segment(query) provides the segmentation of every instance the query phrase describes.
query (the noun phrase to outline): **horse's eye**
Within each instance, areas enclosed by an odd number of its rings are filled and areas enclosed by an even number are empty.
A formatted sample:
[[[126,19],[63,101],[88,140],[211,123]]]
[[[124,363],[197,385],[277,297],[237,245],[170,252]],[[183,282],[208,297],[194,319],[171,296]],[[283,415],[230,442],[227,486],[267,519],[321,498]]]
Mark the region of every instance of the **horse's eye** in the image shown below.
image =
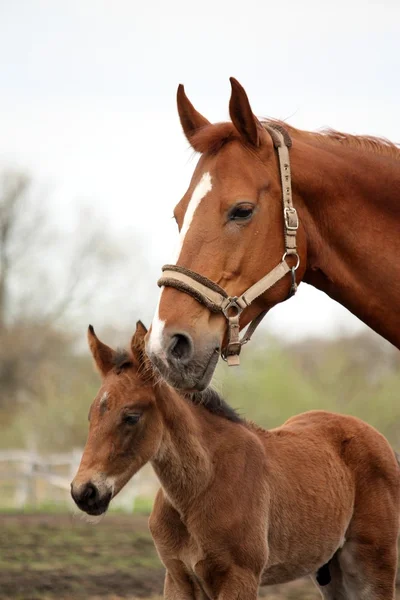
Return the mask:
[[[139,420],[141,416],[141,414],[137,413],[130,413],[132,414],[128,414],[124,415],[123,419],[124,423],[128,424],[129,425],[135,425]]]
[[[244,221],[248,220],[252,217],[254,210],[254,205],[247,203],[242,203],[235,206],[230,210],[229,215],[229,220],[238,221]]]

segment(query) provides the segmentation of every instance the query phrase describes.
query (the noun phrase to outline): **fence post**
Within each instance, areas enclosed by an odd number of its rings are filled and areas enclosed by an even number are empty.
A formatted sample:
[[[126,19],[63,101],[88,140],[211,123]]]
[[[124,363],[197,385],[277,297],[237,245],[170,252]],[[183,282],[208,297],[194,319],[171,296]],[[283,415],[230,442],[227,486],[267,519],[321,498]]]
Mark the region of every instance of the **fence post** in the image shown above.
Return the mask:
[[[18,480],[16,488],[15,501],[17,508],[22,508],[27,505],[36,506],[36,483],[35,479],[36,463],[36,453],[32,451],[27,451],[25,460],[22,463],[21,470],[22,476]]]

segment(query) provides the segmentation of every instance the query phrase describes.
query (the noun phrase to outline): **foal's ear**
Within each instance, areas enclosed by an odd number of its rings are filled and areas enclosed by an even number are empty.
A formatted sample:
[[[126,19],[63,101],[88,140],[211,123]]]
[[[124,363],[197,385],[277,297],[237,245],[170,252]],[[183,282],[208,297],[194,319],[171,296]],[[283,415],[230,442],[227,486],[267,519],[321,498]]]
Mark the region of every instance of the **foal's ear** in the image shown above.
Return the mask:
[[[132,338],[131,344],[131,348],[134,359],[141,365],[145,362],[146,358],[145,347],[145,337],[147,333],[147,330],[143,323],[139,320],[136,325],[136,330]]]
[[[210,122],[197,111],[186,96],[183,85],[179,83],[177,94],[177,106],[181,124],[185,135],[189,142],[192,143],[192,137],[199,129],[210,124]],[[193,150],[198,150],[195,146]]]
[[[235,127],[238,131],[245,139],[249,143],[254,146],[258,147],[260,144],[261,133],[263,129],[259,121],[253,113],[246,93],[244,89],[241,85],[235,78],[231,77],[230,80],[232,89],[229,107],[230,117]]]
[[[89,325],[88,330],[88,341],[90,349],[96,365],[100,373],[103,377],[113,368],[114,364],[113,360],[115,353],[110,347],[102,343],[97,337],[95,333],[92,325]]]

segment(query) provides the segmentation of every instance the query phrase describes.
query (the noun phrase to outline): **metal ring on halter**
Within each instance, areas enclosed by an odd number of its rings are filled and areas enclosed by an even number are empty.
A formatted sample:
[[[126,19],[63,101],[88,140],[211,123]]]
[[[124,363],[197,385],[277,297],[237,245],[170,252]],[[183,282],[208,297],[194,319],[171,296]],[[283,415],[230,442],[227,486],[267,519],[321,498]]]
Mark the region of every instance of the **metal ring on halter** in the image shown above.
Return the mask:
[[[230,318],[239,316],[243,311],[243,309],[237,302],[238,298],[236,295],[235,297],[231,297],[226,300],[228,301],[226,305],[222,307],[222,311],[225,317],[229,320]],[[231,315],[230,316],[229,311],[231,308],[236,310],[237,311],[235,314]]]
[[[285,251],[282,258],[282,262],[285,261],[286,257],[289,256],[295,256],[297,260],[296,265],[293,267],[292,268],[296,271],[298,268],[300,264],[300,257],[298,253],[296,252],[295,252],[288,254],[288,251]]]

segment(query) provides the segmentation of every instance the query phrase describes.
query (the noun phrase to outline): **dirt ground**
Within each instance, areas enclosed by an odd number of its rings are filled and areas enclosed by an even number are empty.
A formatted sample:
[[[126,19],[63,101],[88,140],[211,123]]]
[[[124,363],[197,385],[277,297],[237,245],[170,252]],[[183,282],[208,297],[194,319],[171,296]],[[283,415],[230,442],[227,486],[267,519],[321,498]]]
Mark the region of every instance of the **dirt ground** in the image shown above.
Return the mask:
[[[96,525],[86,523],[81,518],[70,515],[0,515],[0,599],[27,600],[97,600],[140,599],[155,600],[161,597],[165,571],[159,561],[147,527],[147,518],[140,516],[111,515]],[[283,586],[262,589],[261,596],[273,600],[317,600],[321,597],[308,579]]]

